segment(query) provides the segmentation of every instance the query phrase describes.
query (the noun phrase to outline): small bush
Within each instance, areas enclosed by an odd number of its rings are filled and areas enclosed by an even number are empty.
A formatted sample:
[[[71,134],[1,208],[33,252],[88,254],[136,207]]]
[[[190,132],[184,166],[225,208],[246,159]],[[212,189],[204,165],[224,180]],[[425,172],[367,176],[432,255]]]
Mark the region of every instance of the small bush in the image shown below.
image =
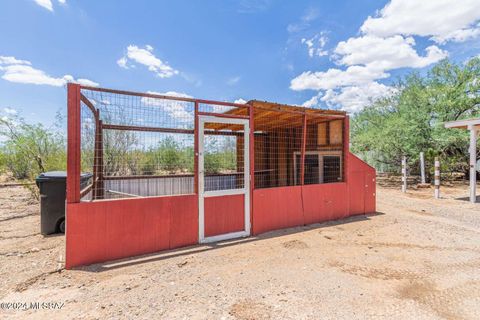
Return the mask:
[[[47,128],[40,124],[29,124],[22,118],[18,116],[0,118],[0,134],[4,140],[0,149],[0,163],[2,170],[11,173],[13,177],[21,181],[32,182],[41,172],[66,169],[66,140],[64,134],[56,130]],[[34,197],[38,198],[38,191],[36,187],[29,189]]]

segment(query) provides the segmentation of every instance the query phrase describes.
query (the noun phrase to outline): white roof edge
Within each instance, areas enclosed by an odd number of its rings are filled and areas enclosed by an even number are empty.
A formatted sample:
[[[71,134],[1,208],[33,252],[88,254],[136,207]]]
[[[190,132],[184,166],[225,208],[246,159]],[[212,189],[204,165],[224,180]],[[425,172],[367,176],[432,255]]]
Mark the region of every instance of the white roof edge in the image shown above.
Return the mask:
[[[467,128],[470,126],[480,127],[480,118],[477,118],[473,119],[469,119],[454,121],[447,122],[444,124],[445,128]]]

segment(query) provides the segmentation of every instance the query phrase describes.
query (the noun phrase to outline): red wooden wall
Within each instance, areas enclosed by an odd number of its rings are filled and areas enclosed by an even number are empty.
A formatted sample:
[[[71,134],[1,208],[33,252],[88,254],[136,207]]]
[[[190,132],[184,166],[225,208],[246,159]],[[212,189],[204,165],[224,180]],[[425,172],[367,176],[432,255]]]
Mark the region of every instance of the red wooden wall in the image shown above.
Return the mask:
[[[346,182],[262,189],[253,190],[253,218],[252,231],[254,235],[277,229],[304,225],[342,218],[358,214],[375,213],[375,170],[350,153],[346,158],[348,163],[346,167]]]
[[[244,195],[241,194],[237,195],[230,195],[210,197],[205,198],[204,213],[205,236],[208,237],[223,234],[239,231],[243,231],[245,225],[244,212],[245,202]]]
[[[180,196],[157,197],[132,199],[106,200],[93,202],[71,203],[67,204],[66,237],[66,268],[138,255],[195,244],[198,242],[198,197],[194,195],[178,195]]]
[[[67,203],[66,268],[122,258],[190,245],[198,243],[198,196],[194,194],[185,195],[72,203]],[[375,170],[350,153],[347,158],[348,164],[347,182],[325,184],[258,189],[253,190],[252,233],[254,235],[273,230],[343,218],[351,215],[375,212]],[[239,207],[243,209],[243,195],[234,195],[205,198],[206,235],[209,236],[242,230],[244,225],[243,212],[237,212]]]

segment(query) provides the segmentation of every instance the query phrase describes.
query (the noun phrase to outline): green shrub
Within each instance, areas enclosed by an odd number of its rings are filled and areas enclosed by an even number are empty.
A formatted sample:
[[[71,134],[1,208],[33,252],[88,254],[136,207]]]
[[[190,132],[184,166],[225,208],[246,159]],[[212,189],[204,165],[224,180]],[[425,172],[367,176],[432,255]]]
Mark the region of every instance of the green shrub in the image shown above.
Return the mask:
[[[29,124],[22,118],[17,115],[12,117],[5,117],[0,119],[0,134],[4,140],[1,147],[0,163],[4,171],[8,171],[15,178],[22,181],[31,182],[42,172],[66,169],[66,146],[65,137],[61,132],[51,129],[45,127],[41,124]],[[36,188],[31,188],[34,196],[38,196]]]

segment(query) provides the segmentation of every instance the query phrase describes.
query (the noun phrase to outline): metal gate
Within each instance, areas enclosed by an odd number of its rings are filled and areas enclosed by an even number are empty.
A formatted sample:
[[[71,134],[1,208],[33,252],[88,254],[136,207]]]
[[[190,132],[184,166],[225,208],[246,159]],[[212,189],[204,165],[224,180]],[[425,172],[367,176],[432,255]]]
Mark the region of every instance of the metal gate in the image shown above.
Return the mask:
[[[250,235],[250,198],[249,159],[249,121],[245,119],[229,118],[210,116],[199,116],[199,122],[198,149],[199,153],[198,162],[199,177],[198,181],[199,201],[199,242],[202,243],[218,241]]]

